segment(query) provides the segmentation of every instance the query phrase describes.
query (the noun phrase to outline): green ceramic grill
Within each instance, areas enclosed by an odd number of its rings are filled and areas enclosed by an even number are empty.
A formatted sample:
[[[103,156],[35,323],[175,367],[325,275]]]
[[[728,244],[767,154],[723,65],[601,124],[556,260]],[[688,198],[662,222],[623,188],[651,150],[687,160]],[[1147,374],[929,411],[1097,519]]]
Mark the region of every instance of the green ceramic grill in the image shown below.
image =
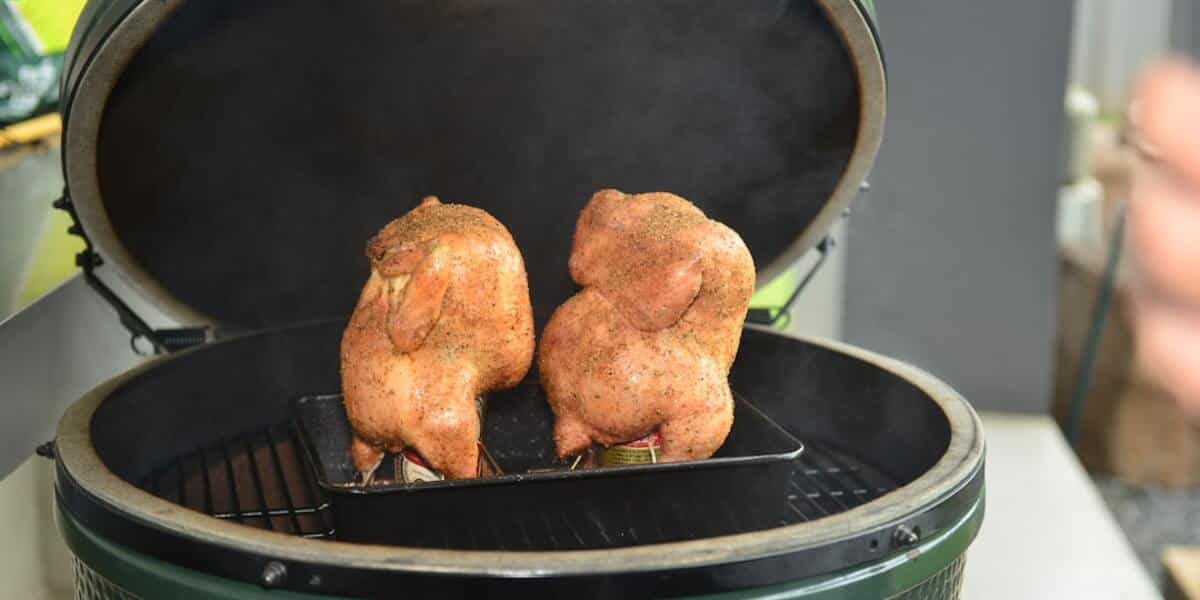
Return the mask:
[[[574,289],[565,268],[575,216],[594,189],[673,190],[742,234],[766,283],[812,251],[827,250],[826,234],[861,189],[881,139],[887,82],[871,5],[851,0],[454,1],[94,0],[84,9],[67,54],[63,87],[65,196],[58,206],[71,213],[89,247],[80,257],[90,281],[130,330],[134,347],[162,355],[94,390],[66,411],[54,440],[59,527],[75,557],[77,598],[495,597],[500,596],[957,599],[967,551],[983,516],[983,433],[967,402],[943,383],[904,363],[832,341],[791,337],[770,326],[778,311],[753,312],[730,377],[733,389],[804,445],[775,494],[751,496],[702,477],[592,511],[586,498],[530,513],[517,510],[472,526],[399,510],[388,518],[412,520],[411,536],[371,545],[339,539],[338,497],[324,493],[288,413],[295,398],[338,391],[338,339],[366,271],[362,240],[427,194],[482,207],[508,226],[524,255],[538,327]],[[101,262],[171,322],[172,328],[155,328],[89,271]],[[674,513],[648,509],[666,497]]]

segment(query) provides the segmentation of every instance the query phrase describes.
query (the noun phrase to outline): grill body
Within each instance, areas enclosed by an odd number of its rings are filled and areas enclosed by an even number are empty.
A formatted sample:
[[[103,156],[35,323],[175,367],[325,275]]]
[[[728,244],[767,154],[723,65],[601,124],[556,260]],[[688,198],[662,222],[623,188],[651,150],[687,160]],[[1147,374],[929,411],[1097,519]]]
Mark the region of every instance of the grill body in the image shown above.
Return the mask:
[[[59,524],[62,534],[75,555],[74,563],[77,600],[147,600],[153,598],[175,598],[183,600],[207,598],[236,598],[246,600],[284,598],[309,598],[330,597],[281,592],[254,585],[213,577],[146,556],[112,543],[81,525],[68,514],[59,513]],[[965,562],[964,551],[976,533],[982,519],[982,503],[979,508],[944,538],[920,547],[920,554],[894,561],[887,565],[871,565],[825,576],[810,578],[770,587],[706,596],[710,598],[741,599],[768,597],[779,599],[798,598],[813,600],[857,600],[875,598],[890,600],[955,600],[959,598]]]
[[[80,573],[95,572],[123,591],[137,595],[147,572],[225,581],[231,590],[258,593],[277,586],[296,593],[375,597],[400,588],[415,594],[460,596],[514,594],[596,597],[674,596],[728,593],[850,594],[842,597],[889,597],[909,591],[942,572],[927,588],[956,589],[946,582],[982,519],[982,439],[978,419],[962,399],[934,379],[906,365],[853,348],[748,329],[731,380],[736,389],[809,447],[795,463],[789,493],[768,505],[747,508],[742,533],[712,537],[703,519],[683,517],[681,541],[649,545],[636,544],[637,522],[609,521],[590,531],[586,522],[571,521],[578,537],[572,543],[525,522],[523,535],[505,535],[503,522],[468,546],[417,540],[404,547],[340,543],[326,503],[297,461],[295,441],[278,423],[290,398],[336,385],[336,341],[341,321],[238,338],[164,358],[99,388],[67,412],[58,433],[58,493],[64,533],[81,561]],[[631,536],[618,547],[606,547],[597,536]],[[268,577],[275,563],[287,570],[285,579]],[[143,570],[107,564],[114,556]],[[785,514],[776,522],[764,522],[771,514]],[[713,490],[709,494],[736,494],[736,490]],[[431,531],[454,524],[430,523]]]
[[[344,316],[364,275],[360,241],[404,209],[405,197],[431,193],[483,207],[508,226],[525,256],[537,322],[575,290],[564,270],[569,225],[596,186],[677,191],[745,237],[765,284],[817,245],[857,192],[880,145],[887,87],[869,0],[653,0],[327,2],[323,0],[92,0],[71,40],[63,90],[65,199],[97,255],[145,299],[181,325],[208,327],[219,341],[156,360],[95,389],[64,414],[56,436],[58,524],[75,556],[79,598],[494,597],[639,597],[956,598],[966,550],[983,517],[983,436],[977,416],[953,390],[916,368],[852,347],[747,328],[731,377],[732,387],[810,448],[793,464],[787,492],[730,514],[680,515],[674,523],[612,518],[588,523],[566,509],[549,523],[503,523],[458,542],[427,535],[393,547],[339,541],[336,516],[297,457],[295,439],[283,423],[293,398],[338,390],[337,349]],[[639,542],[643,527],[659,529],[667,543]],[[738,490],[713,488],[700,492],[734,500]],[[715,518],[730,519],[719,535],[705,525]]]

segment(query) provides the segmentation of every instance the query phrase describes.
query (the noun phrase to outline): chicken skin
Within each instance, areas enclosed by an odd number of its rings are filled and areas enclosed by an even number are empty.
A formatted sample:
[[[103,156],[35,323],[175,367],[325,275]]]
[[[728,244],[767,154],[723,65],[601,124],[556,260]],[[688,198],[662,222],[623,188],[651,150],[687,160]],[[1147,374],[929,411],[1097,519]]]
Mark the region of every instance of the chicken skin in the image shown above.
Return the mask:
[[[656,431],[662,439],[657,459],[664,462],[708,458],[722,445],[733,423],[733,400],[727,377],[739,345],[741,331],[755,284],[755,267],[746,245],[732,229],[708,218],[687,200],[669,193],[628,194],[604,189],[593,196],[578,218],[569,265],[570,276],[583,288],[556,310],[543,331],[538,358],[540,378],[555,416],[555,441],[559,457],[575,456],[597,442],[605,447],[635,441]]]
[[[530,369],[534,350],[532,313],[524,261],[507,229],[485,211],[428,197],[415,209],[384,227],[366,246],[372,270],[341,341],[341,371],[345,408],[354,433],[350,457],[363,480],[368,483],[386,452],[398,452],[407,447],[414,448],[430,467],[448,478],[467,478],[476,476],[479,454],[480,419],[476,399],[486,391],[514,387]]]

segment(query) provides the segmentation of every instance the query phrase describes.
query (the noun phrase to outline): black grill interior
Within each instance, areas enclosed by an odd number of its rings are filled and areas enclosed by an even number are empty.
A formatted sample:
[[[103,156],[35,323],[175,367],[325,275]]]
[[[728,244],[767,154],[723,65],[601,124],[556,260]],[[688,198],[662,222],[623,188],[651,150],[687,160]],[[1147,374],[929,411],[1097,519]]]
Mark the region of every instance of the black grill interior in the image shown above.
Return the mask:
[[[282,424],[290,417],[289,403],[300,396],[338,391],[337,346],[345,322],[330,322],[267,332],[213,344],[162,363],[125,381],[98,407],[91,424],[92,441],[100,458],[114,474],[161,496],[226,520],[302,535],[327,536],[334,528],[333,509],[314,491],[296,441]],[[657,536],[687,539],[715,536],[718,529],[748,531],[822,518],[878,497],[883,491],[908,484],[931,468],[946,451],[950,427],[935,403],[916,386],[868,362],[820,346],[759,331],[746,330],[730,377],[732,388],[808,446],[793,472],[791,490],[767,506],[711,516],[697,515],[686,499],[738,494],[738,490],[715,485],[700,490],[682,489],[674,495],[678,524],[646,522],[647,505],[631,504],[627,518],[599,519],[599,524],[549,522],[512,523],[507,532],[476,531],[480,539],[466,540],[454,547],[613,547],[644,543]],[[446,546],[445,539],[412,540],[410,545]],[[550,531],[553,539],[536,539],[539,526]],[[688,526],[659,533],[658,527]]]
[[[214,0],[184,3],[130,62],[105,105],[96,158],[104,209],[126,249],[142,268],[180,300],[228,327],[248,330],[347,314],[368,274],[363,244],[383,225],[411,209],[425,193],[486,209],[510,229],[525,258],[537,324],[576,290],[565,269],[574,222],[591,193],[606,186],[636,192],[668,190],[684,196],[743,236],[760,268],[772,263],[814,219],[840,180],[857,140],[860,103],[855,73],[838,32],[813,0],[705,0],[514,2],[507,0],[368,2],[313,0]]]
[[[463,532],[442,528],[431,529],[426,537],[406,541],[406,545],[445,549],[516,550],[539,549],[570,550],[620,547],[664,539],[700,539],[717,533],[706,529],[714,517],[729,520],[720,527],[720,532],[746,532],[810,521],[846,511],[876,498],[896,487],[896,483],[862,460],[825,443],[808,440],[805,453],[794,462],[788,493],[775,507],[763,507],[747,515],[732,502],[722,514],[686,515],[651,523],[633,500],[624,521],[597,523],[581,517],[581,511],[547,514],[506,523],[494,523],[490,530]],[[277,425],[257,429],[175,457],[153,470],[139,485],[159,497],[215,517],[253,527],[313,538],[338,538],[329,498],[319,489],[305,463],[299,439],[288,425]]]

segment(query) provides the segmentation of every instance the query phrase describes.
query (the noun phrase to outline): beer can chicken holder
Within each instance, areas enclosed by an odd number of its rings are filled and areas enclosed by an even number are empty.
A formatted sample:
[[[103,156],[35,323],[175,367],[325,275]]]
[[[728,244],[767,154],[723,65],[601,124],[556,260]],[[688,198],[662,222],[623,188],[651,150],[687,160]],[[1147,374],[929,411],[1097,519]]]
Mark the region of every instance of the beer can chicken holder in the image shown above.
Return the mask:
[[[600,188],[677,193],[742,236],[756,264],[758,286],[796,274],[798,262],[830,251],[828,234],[862,189],[882,138],[888,78],[869,0],[595,0],[565,1],[90,0],[66,53],[62,90],[64,195],[54,206],[68,211],[87,247],[78,260],[87,281],[114,310],[136,349],[159,355],[95,388],[68,408],[40,453],[55,460],[57,523],[72,552],[78,598],[276,598],[282,590],[308,597],[670,597],[732,593],[739,597],[957,599],[967,550],[982,522],[984,437],[975,412],[954,389],[910,365],[842,343],[784,333],[785,303],[752,308],[728,380],[738,400],[734,429],[721,451],[709,460],[569,471],[553,459],[550,411],[533,382],[488,398],[483,444],[505,474],[469,480],[353,488],[343,453],[344,421],[337,392],[340,336],[367,274],[366,239],[428,194],[484,209],[508,228],[526,261],[536,332],[576,288],[566,270],[575,220],[589,196]]]
[[[584,468],[559,461],[554,450],[553,416],[538,383],[528,381],[511,390],[488,395],[480,443],[501,474],[461,480],[403,482],[393,475],[397,458],[389,454],[376,472],[378,481],[363,485],[349,458],[351,432],[340,395],[307,396],[293,402],[294,423],[318,485],[330,500],[339,538],[346,541],[448,548],[504,549],[508,537],[529,538],[528,528],[516,537],[481,532],[520,529],[523,523],[537,523],[545,535],[522,544],[526,550],[554,550],[552,539],[581,540],[584,535],[596,538],[588,545],[607,548],[685,540],[683,523],[703,521],[718,535],[742,532],[751,523],[771,523],[783,516],[761,508],[775,505],[787,493],[794,462],[802,452],[803,445],[743,398],[736,398],[733,429],[718,453],[711,459],[684,462]],[[622,527],[596,529],[594,523],[620,523]],[[430,527],[430,523],[454,523],[454,527]]]

